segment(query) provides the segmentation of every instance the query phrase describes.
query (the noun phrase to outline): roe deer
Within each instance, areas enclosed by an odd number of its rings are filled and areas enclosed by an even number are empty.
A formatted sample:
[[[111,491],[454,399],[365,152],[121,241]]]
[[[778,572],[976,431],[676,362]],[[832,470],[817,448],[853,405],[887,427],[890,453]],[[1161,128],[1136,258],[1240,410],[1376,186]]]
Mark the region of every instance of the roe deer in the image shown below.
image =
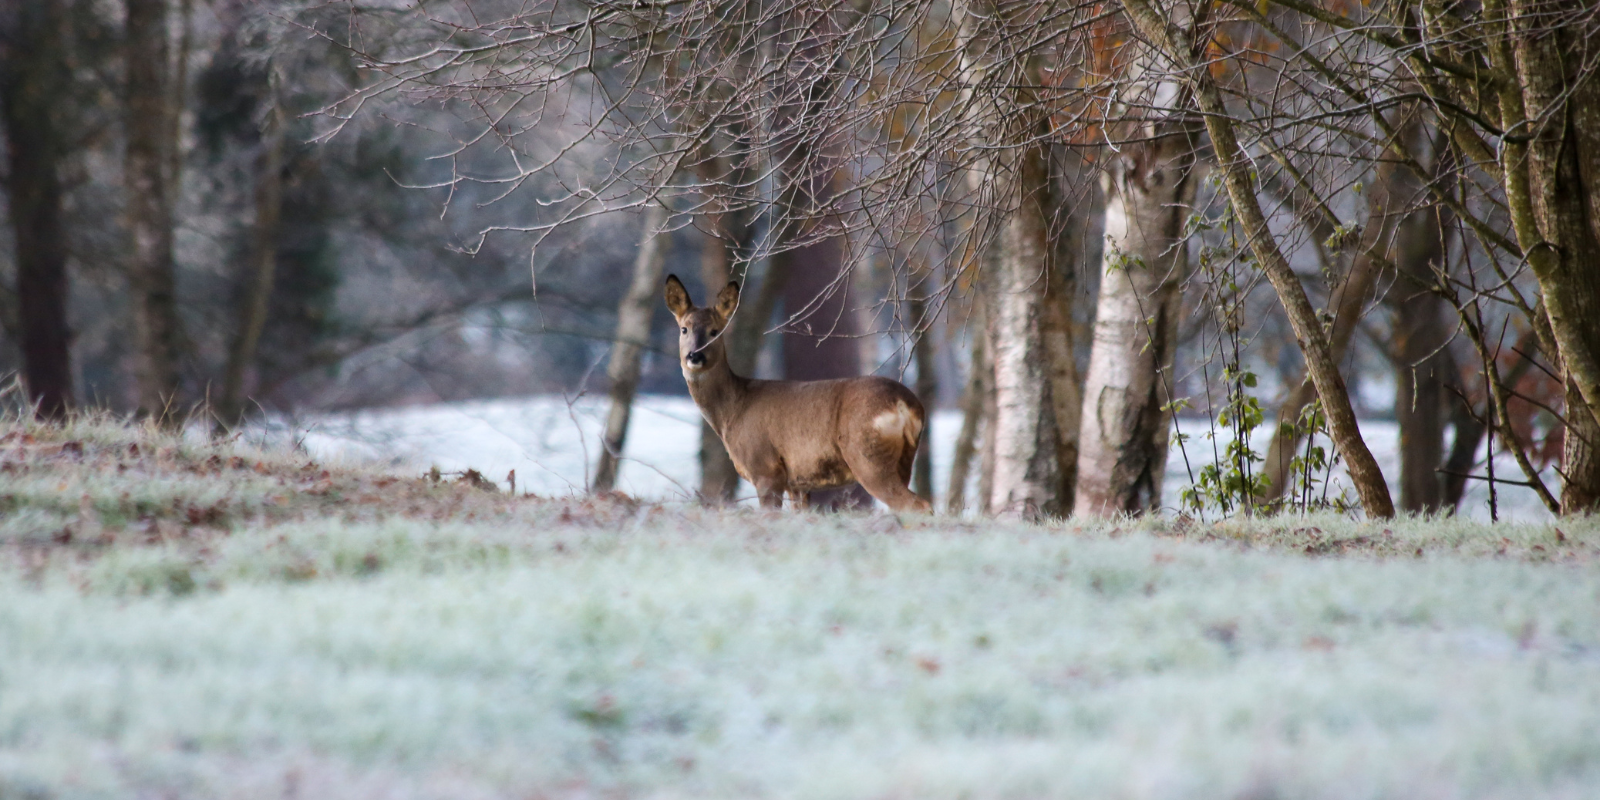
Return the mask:
[[[677,276],[667,277],[664,298],[679,327],[680,365],[691,395],[706,420],[722,439],[739,474],[756,487],[763,508],[781,508],[785,491],[796,507],[808,507],[810,491],[859,482],[870,494],[896,511],[931,511],[929,503],[908,489],[918,443],[925,425],[925,411],[913,392],[902,384],[879,376],[816,381],[774,381],[749,379],[732,373],[723,335],[739,302],[739,284],[728,283],[711,308],[696,308]]]

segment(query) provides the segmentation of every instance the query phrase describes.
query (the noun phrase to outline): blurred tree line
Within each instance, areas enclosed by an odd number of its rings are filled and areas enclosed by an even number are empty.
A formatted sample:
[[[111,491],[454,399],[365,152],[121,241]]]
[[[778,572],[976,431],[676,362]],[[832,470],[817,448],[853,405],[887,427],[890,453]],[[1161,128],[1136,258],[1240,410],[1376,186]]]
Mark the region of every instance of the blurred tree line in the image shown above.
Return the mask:
[[[474,164],[427,161],[460,127],[449,108],[364,119],[325,141],[318,111],[360,82],[352,51],[308,32],[338,22],[342,9],[248,0],[29,0],[0,6],[0,103],[6,152],[0,276],[0,373],[20,373],[41,413],[54,418],[83,403],[177,420],[202,408],[225,428],[251,414],[573,390],[603,355],[618,291],[633,256],[635,219],[598,219],[551,239],[531,265],[541,275],[535,302],[527,244],[503,239],[472,246],[480,225],[541,217],[536,191],[481,211],[440,215],[447,190],[408,190]],[[676,389],[671,361],[646,386],[657,391]],[[466,190],[454,197],[470,209],[481,194]],[[673,260],[698,257],[687,243]]]

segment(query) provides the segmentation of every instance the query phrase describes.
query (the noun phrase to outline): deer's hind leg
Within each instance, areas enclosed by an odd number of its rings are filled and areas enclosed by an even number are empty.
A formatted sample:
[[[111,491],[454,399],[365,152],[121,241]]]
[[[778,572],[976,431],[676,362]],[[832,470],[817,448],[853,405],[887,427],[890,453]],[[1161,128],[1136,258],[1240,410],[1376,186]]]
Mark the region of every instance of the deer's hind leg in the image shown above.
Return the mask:
[[[788,488],[788,484],[786,471],[779,469],[764,475],[753,475],[751,481],[757,491],[761,508],[781,509],[783,505],[783,497]]]
[[[903,442],[893,443],[880,439],[854,451],[845,453],[845,460],[860,484],[874,497],[896,512],[913,511],[924,513],[932,513],[930,502],[909,491],[910,465],[915,455],[915,448]]]
[[[874,497],[884,503],[896,512],[913,511],[924,513],[932,513],[930,502],[910,491],[906,480],[901,479],[892,468],[876,469],[869,466],[864,469],[856,469],[857,478],[863,487]]]

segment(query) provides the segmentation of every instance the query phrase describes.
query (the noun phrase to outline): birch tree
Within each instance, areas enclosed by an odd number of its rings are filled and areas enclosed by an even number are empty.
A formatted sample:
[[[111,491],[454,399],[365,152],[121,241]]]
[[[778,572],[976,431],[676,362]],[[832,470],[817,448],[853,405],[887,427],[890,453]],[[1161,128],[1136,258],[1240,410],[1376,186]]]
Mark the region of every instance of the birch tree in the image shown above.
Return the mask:
[[[1195,188],[1195,133],[1187,117],[1187,94],[1175,81],[1159,79],[1136,85],[1122,113],[1137,120],[1123,136],[1129,142],[1107,156],[1102,180],[1105,194],[1105,244],[1091,358],[1083,394],[1082,427],[1075,512],[1081,515],[1109,515],[1159,510],[1173,406],[1173,373],[1182,290],[1189,262],[1186,229]]]
[[[995,274],[990,280],[988,354],[993,371],[994,418],[985,440],[993,449],[993,477],[987,500],[991,513],[1031,518],[1063,514],[1058,441],[1051,396],[1050,355],[1046,348],[1046,304],[1051,266],[1047,209],[1049,201],[1048,114],[1034,88],[1043,85],[1044,54],[1014,50],[1014,32],[1037,22],[1033,8],[1023,4],[978,5],[970,2],[955,6],[961,39],[962,69],[979,88],[965,98],[974,142],[1006,143],[1009,147],[980,160],[982,181],[991,183],[998,206],[1006,211],[995,248]]]

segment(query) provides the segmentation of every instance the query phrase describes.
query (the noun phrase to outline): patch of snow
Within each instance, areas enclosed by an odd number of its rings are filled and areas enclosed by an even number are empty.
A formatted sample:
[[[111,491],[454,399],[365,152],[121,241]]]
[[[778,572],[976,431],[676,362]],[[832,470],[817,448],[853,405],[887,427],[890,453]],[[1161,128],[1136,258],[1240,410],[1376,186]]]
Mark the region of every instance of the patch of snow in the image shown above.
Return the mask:
[[[584,397],[571,402],[555,395],[526,398],[476,401],[320,415],[291,422],[280,419],[269,424],[269,434],[291,435],[317,458],[381,461],[396,471],[418,475],[436,466],[445,474],[472,468],[505,487],[509,473],[515,470],[517,490],[550,496],[581,494],[589,489],[607,409],[605,397]],[[688,397],[645,395],[636,400],[616,489],[637,498],[688,503],[698,487],[699,413]],[[1205,439],[1208,423],[1204,418],[1179,419],[1176,430],[1191,436],[1185,448],[1171,448],[1163,495],[1169,513],[1179,509],[1180,493],[1213,457],[1212,442]],[[933,414],[930,429],[935,491],[943,499],[961,419],[957,410],[938,410]],[[1398,499],[1398,428],[1393,421],[1364,420],[1360,428]],[[1497,483],[1498,510],[1501,519],[1538,520],[1550,517],[1530,488]],[[1488,484],[1470,480],[1462,512],[1474,518],[1488,519]],[[1496,476],[1519,481],[1523,478],[1513,458],[1503,454],[1495,459]],[[1351,487],[1342,469],[1335,469],[1329,495]],[[1268,438],[1265,431],[1258,431],[1253,446],[1264,455]],[[754,491],[742,482],[739,498],[754,503]],[[1551,467],[1543,477],[1554,492],[1559,478]],[[966,496],[975,498],[977,477],[975,468]],[[1226,443],[1218,439],[1215,449],[1219,453]]]

